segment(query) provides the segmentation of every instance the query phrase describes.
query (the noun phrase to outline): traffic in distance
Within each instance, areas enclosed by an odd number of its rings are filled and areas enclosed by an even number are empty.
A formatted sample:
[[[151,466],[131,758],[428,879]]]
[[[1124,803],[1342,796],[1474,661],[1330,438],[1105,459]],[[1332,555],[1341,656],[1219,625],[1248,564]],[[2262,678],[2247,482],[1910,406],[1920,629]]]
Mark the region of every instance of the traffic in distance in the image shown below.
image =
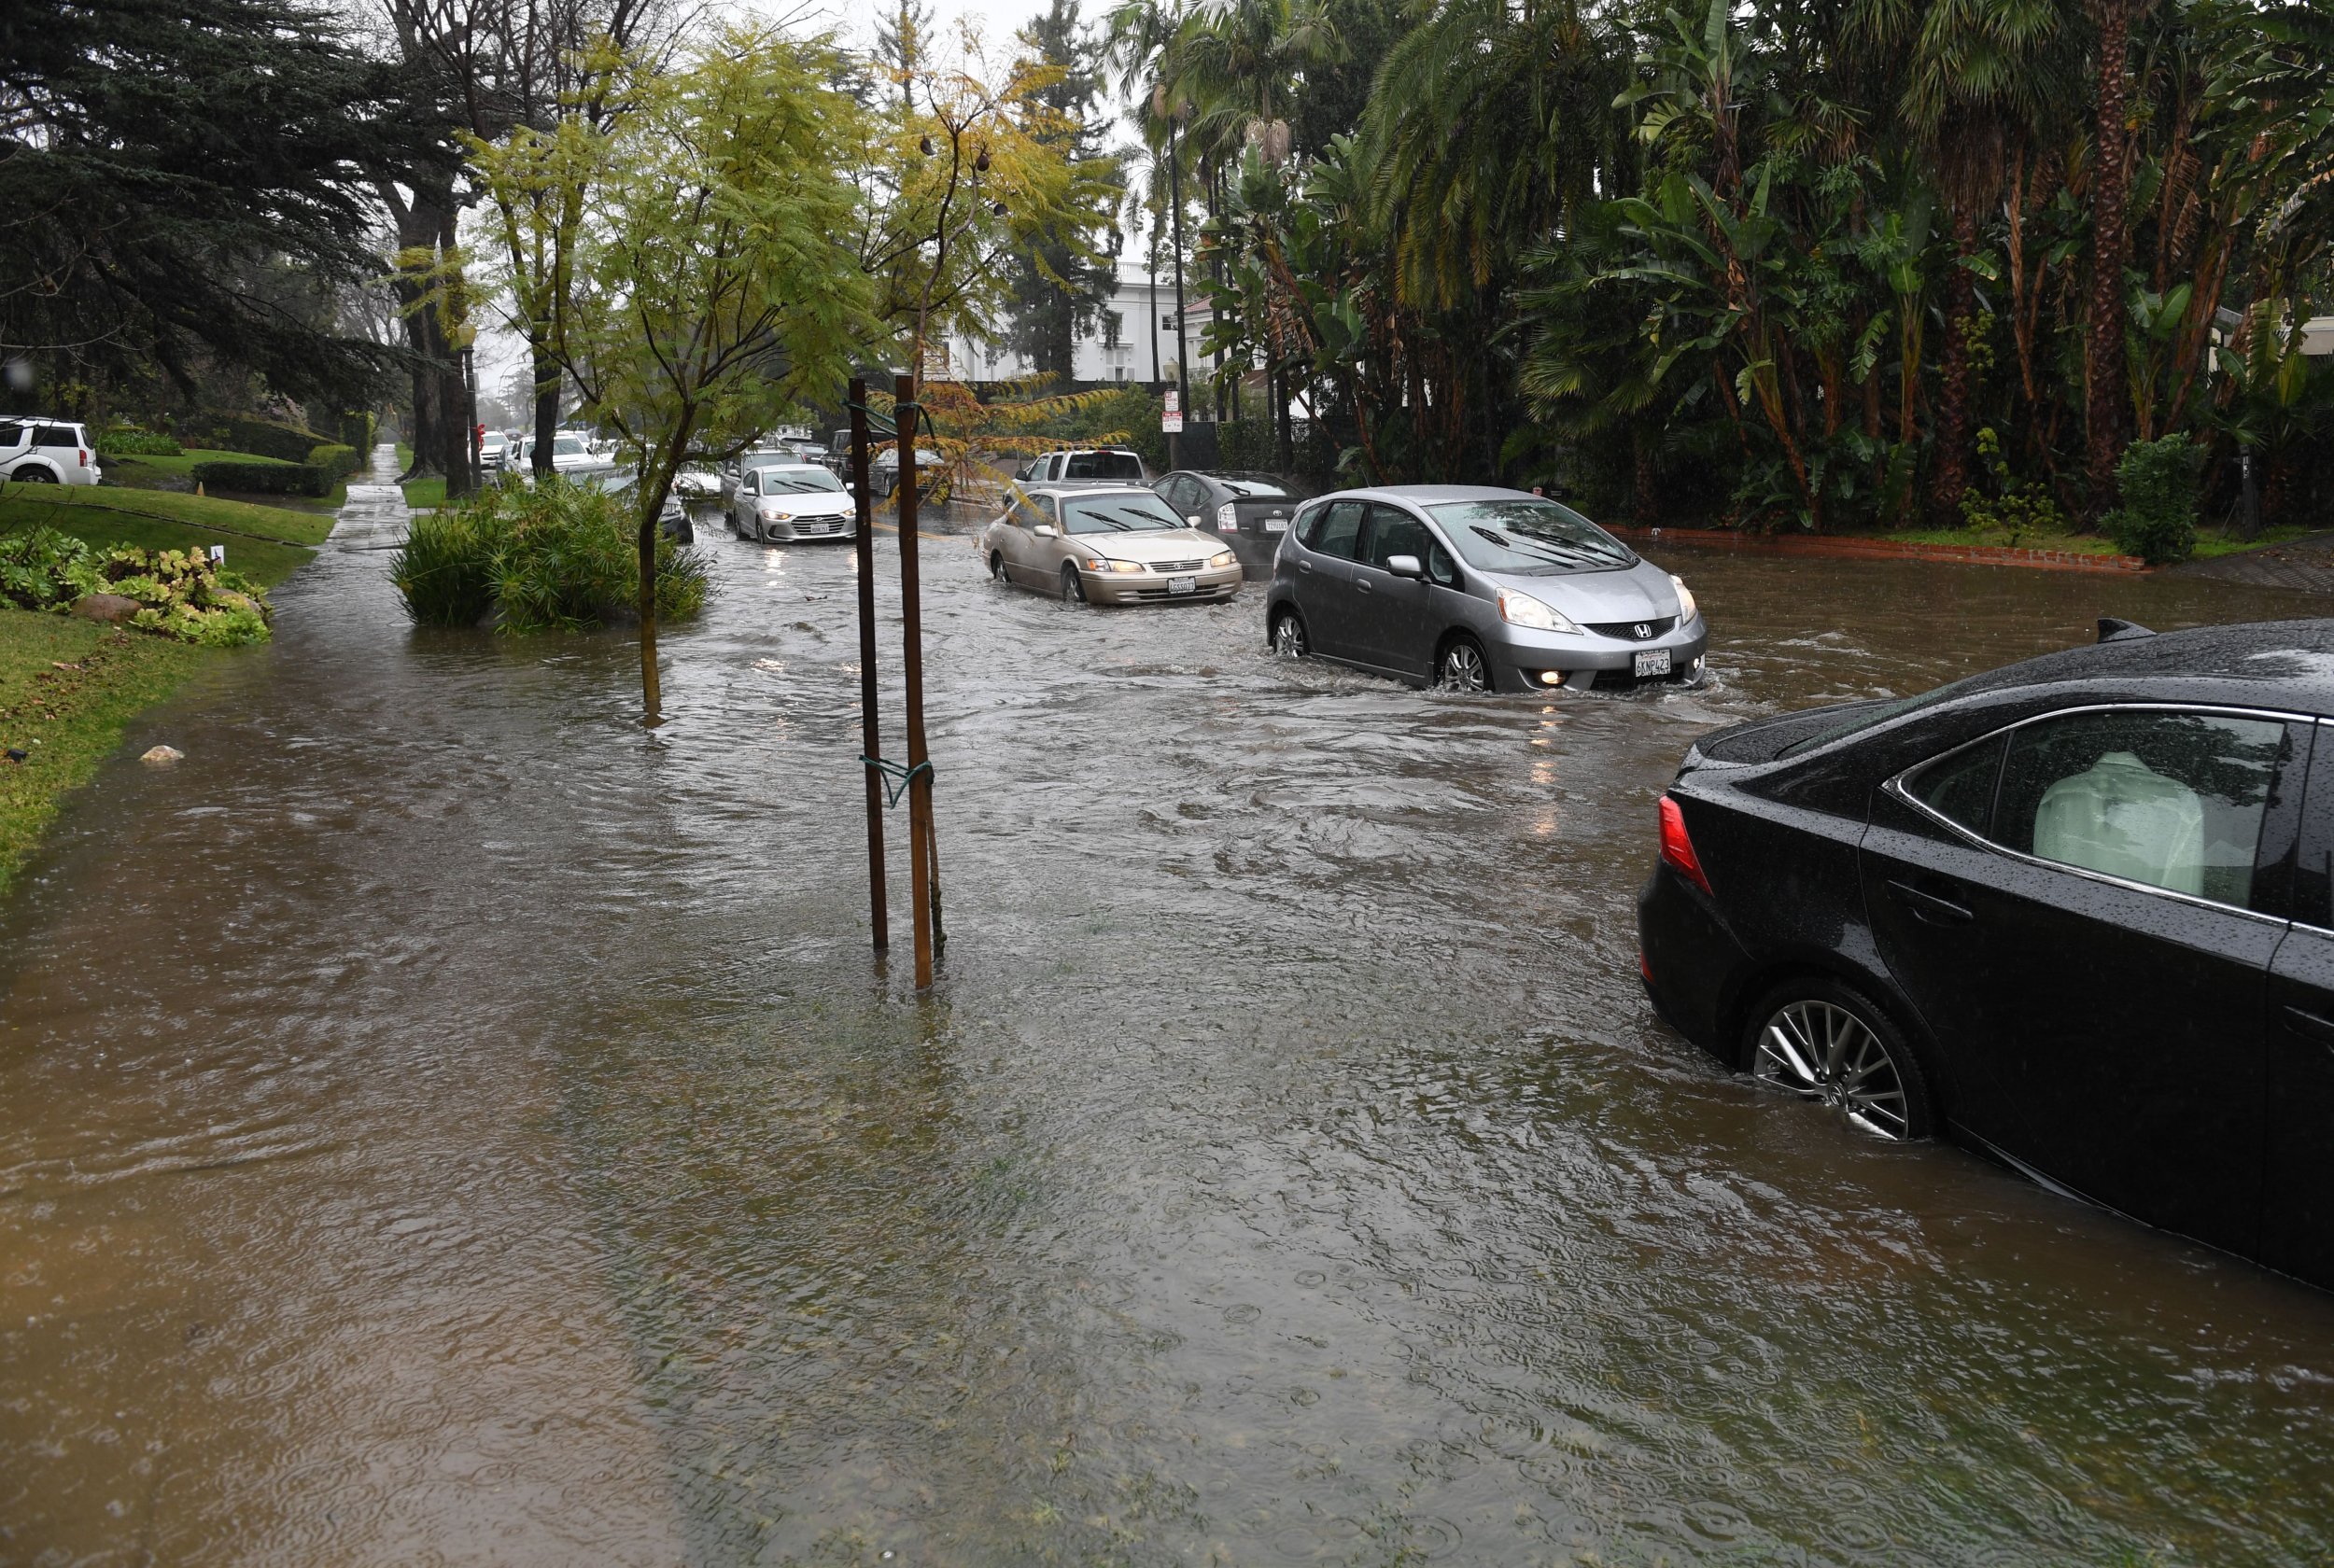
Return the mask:
[[[1947,1138],[2061,1192],[2321,1285],[2334,1288],[2334,621],[2311,621],[2161,634],[2103,621],[2100,644],[2018,664],[1907,700],[1849,703],[1732,726],[1695,742],[1659,804],[1655,869],[1638,900],[1641,980],[1657,1015],[1746,1080],[1822,1108],[1853,1132],[1885,1141]],[[1559,500],[1490,486],[1404,485],[1312,494],[1272,475],[1204,469],[1150,475],[1132,452],[1091,448],[1032,459],[974,541],[996,581],[1093,606],[1223,601],[1255,581],[1269,648],[1462,694],[1690,685],[1705,673],[1710,630],[1689,587]],[[718,478],[734,534],[764,540],[851,536],[848,485],[790,447],[745,456]],[[805,529],[813,490],[833,531]]]

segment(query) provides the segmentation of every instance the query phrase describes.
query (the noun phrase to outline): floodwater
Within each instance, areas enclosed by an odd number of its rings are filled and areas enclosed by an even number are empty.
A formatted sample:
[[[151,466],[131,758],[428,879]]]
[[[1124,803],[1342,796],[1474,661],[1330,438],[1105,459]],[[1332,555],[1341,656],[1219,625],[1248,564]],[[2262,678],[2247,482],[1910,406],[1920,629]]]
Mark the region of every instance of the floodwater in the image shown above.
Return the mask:
[[[0,1563],[2313,1563],[2334,1554],[2334,1298],[2086,1209],[1948,1147],[1882,1147],[1735,1081],[1651,1020],[1635,978],[1630,901],[1652,859],[1654,797],[1694,735],[1737,717],[1934,682],[2085,637],[2101,612],[2163,625],[2313,611],[2318,602],[2213,583],[1652,551],[1695,586],[1717,631],[1708,686],[1655,694],[1455,700],[1266,655],[1257,596],[1218,608],[1094,611],[991,585],[962,538],[925,544],[931,726],[950,945],[928,999],[868,955],[850,552],[708,540],[721,595],[702,623],[667,634],[668,725],[641,732],[629,643],[414,632],[373,550],[333,547],[278,594],[282,629],[138,729],[188,753],[169,771],[119,763],[80,799],[0,921]],[[904,811],[892,817],[895,939],[905,945]]]

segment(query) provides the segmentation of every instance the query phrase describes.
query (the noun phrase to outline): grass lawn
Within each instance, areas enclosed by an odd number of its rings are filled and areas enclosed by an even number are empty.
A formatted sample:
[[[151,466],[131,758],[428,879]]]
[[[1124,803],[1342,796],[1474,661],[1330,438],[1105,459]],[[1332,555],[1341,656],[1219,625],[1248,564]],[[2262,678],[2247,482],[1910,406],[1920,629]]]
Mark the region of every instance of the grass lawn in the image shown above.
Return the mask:
[[[420,478],[407,483],[402,487],[408,506],[415,511],[442,509],[446,503],[445,487],[447,482],[441,476]]]
[[[214,460],[275,466],[291,466],[280,459],[258,455],[204,449],[190,449],[176,456],[141,455],[105,459],[105,487],[192,492],[195,483],[190,471],[196,464]],[[336,511],[346,501],[344,479],[326,497],[272,497],[257,499],[255,503],[289,511]]]
[[[1916,543],[1972,546],[2015,546],[2018,548],[2108,555],[2122,553],[2112,539],[2101,533],[2024,531],[2014,538],[2006,529],[1958,529],[1884,530],[1864,537]],[[2228,529],[2199,528],[2193,558],[2210,559],[2289,541],[2309,531],[2299,526],[2265,529],[2258,538],[2245,541]]]
[[[0,749],[14,749],[29,754],[22,764],[0,759],[0,894],[56,814],[62,796],[89,779],[120,744],[125,726],[138,712],[165,697],[205,663],[234,654],[55,615],[0,606]]]
[[[277,466],[291,466],[281,459],[259,455],[209,449],[185,449],[179,455],[127,455],[120,456],[102,456],[103,467],[108,475],[140,469],[189,478],[195,464],[213,461],[226,461]],[[127,484],[133,481],[125,476],[120,482]]]
[[[330,516],[173,492],[92,487],[0,484],[0,532],[45,525],[101,545],[129,544],[149,549],[223,545],[229,567],[266,587],[280,582],[313,556],[312,545],[321,542],[333,524]]]

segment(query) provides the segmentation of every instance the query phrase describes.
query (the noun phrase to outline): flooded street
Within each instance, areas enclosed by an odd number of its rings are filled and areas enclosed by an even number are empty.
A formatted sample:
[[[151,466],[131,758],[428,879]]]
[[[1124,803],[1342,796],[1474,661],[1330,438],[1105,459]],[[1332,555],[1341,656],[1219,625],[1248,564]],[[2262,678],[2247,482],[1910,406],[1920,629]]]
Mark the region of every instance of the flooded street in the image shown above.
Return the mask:
[[[924,544],[930,727],[949,947],[931,997],[907,985],[906,810],[892,814],[894,962],[868,958],[851,552],[701,539],[719,593],[702,623],[666,632],[668,726],[641,732],[632,643],[413,631],[363,529],[350,526],[276,596],[279,640],[232,660],[140,727],[0,911],[0,1563],[2315,1563],[2334,1555],[2334,1297],[2065,1201],[1949,1147],[1884,1148],[1736,1082],[1652,1019],[1637,981],[1631,899],[1652,862],[1655,797],[1696,734],[1750,715],[1930,685],[2088,636],[2100,613],[2158,626],[2321,612],[2327,600],[2200,581],[1646,550],[1694,585],[1715,630],[1707,686],[1645,694],[1455,699],[1267,655],[1258,584],[1225,607],[1098,611],[991,584],[964,538]],[[896,611],[896,540],[877,541],[886,613]],[[168,772],[125,760],[163,738],[188,754]]]

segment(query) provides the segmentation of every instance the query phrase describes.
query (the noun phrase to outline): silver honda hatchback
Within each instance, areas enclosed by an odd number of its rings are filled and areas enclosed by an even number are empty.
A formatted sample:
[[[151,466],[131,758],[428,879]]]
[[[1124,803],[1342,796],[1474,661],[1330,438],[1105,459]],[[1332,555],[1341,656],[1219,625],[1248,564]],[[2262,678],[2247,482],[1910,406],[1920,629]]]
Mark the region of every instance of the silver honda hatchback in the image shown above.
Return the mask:
[[[1309,503],[1294,521],[1276,554],[1266,610],[1269,643],[1286,656],[1315,654],[1370,671],[1464,691],[1523,691],[1699,677],[1708,631],[1683,581],[1649,563],[1588,519],[1555,501],[1512,490],[1481,486],[1408,485],[1338,492]]]

